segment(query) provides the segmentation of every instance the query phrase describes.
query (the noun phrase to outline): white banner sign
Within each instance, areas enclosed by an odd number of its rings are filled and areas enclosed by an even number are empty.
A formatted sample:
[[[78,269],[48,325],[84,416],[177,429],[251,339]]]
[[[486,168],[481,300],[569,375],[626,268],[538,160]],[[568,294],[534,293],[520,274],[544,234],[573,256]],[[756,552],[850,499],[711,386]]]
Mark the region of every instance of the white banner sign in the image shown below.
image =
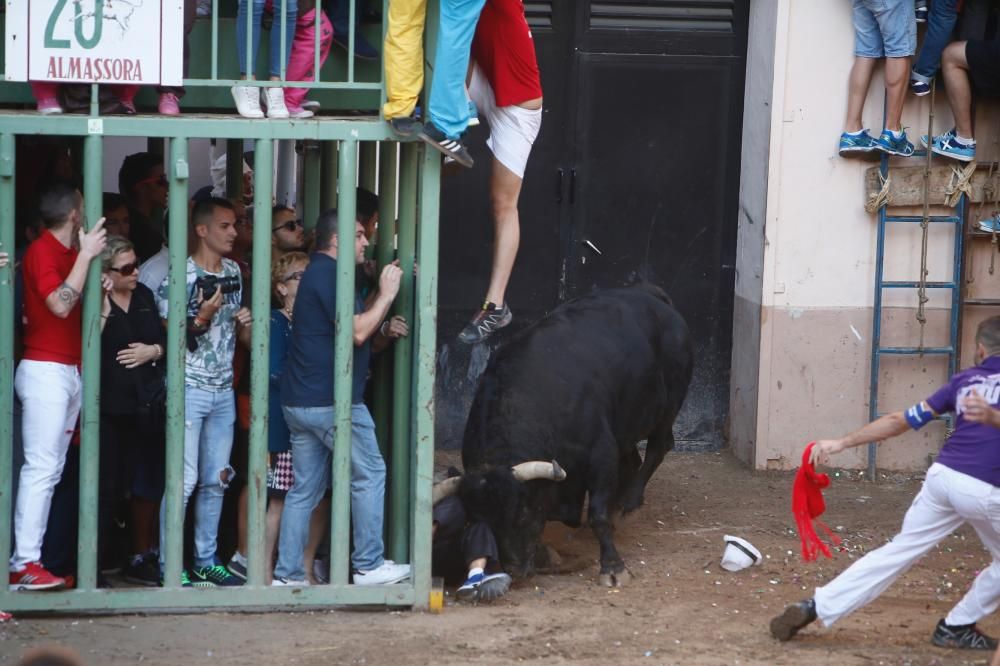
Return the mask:
[[[7,80],[162,85],[181,85],[183,76],[183,0],[7,0],[5,76]]]

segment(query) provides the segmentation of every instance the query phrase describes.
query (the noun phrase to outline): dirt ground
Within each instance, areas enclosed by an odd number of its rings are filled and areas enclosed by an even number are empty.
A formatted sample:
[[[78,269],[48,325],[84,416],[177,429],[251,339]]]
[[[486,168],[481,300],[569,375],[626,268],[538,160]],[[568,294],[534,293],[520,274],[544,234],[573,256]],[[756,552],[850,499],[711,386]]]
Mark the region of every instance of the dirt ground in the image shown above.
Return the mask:
[[[545,537],[563,556],[569,572],[518,581],[509,596],[492,605],[465,606],[448,602],[440,615],[403,611],[336,611],[254,615],[224,614],[23,619],[0,626],[0,664],[14,663],[26,646],[64,644],[80,652],[88,666],[144,663],[160,665],[229,664],[483,664],[528,662],[602,664],[986,664],[987,654],[934,648],[928,640],[936,622],[961,595],[989,558],[971,530],[964,528],[938,546],[874,603],[827,630],[812,625],[790,643],[780,644],[769,637],[767,623],[786,603],[810,596],[812,589],[848,566],[853,559],[892,537],[921,479],[890,474],[875,485],[859,480],[857,473],[839,473],[828,493],[827,522],[844,538],[844,548],[831,560],[805,564],[800,557],[789,506],[792,475],[785,473],[750,473],[727,454],[670,454],[651,482],[644,507],[618,525],[617,544],[635,577],[630,587],[611,590],[597,586],[596,543],[589,531],[552,526]],[[763,565],[733,574],[719,568],[724,533],[746,537],[766,555]],[[980,624],[988,634],[1000,635],[1000,617],[989,617]]]

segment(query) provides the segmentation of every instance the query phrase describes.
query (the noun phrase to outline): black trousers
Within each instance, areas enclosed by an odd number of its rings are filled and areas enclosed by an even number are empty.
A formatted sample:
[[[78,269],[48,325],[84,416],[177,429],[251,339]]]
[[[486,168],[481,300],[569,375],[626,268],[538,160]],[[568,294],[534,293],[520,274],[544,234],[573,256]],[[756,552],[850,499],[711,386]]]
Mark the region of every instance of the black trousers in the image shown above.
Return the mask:
[[[437,525],[432,546],[432,571],[434,575],[443,577],[450,584],[460,583],[465,580],[469,563],[477,559],[487,558],[487,570],[499,568],[499,556],[496,541],[491,529],[486,523],[477,521],[469,522],[460,498],[453,496],[440,501],[433,509],[433,521]]]

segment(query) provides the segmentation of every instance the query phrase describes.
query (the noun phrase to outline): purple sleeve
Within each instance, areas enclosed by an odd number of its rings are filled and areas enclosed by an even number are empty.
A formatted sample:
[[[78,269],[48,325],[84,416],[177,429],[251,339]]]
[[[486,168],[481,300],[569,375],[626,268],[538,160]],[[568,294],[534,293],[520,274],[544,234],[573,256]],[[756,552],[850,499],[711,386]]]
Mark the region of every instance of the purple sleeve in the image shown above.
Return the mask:
[[[940,388],[929,397],[925,401],[932,410],[938,415],[955,412],[955,399],[956,391],[951,381]]]

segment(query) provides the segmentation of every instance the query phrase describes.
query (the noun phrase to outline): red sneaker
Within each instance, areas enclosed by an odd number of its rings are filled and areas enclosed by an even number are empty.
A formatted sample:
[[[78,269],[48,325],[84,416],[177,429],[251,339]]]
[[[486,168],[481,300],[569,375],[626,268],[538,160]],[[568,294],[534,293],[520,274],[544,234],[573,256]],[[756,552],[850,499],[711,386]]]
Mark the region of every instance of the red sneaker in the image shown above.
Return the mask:
[[[54,575],[49,572],[38,562],[28,563],[20,572],[10,572],[9,577],[11,591],[60,589],[66,585],[66,579]]]

